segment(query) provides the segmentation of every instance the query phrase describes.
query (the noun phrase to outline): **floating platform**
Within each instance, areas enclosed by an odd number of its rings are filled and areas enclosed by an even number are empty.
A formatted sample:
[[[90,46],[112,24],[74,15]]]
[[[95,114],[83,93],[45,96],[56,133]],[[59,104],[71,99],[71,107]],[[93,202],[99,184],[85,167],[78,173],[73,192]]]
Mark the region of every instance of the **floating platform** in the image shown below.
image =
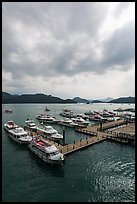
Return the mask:
[[[115,129],[114,133],[113,131],[109,131],[108,128],[117,127],[122,126],[120,125],[125,124],[125,121],[123,120],[119,120],[121,121],[114,121],[103,124],[101,128],[102,128],[102,131],[100,131],[100,125],[89,126],[86,128],[76,128],[76,131],[89,135],[90,136],[85,138],[87,139],[80,139],[79,141],[75,141],[71,144],[63,145],[53,141],[49,140],[49,141],[57,147],[60,151],[62,153],[66,156],[67,155],[82,149],[98,143],[103,141],[107,139],[111,139],[111,140],[127,144],[135,144],[135,136],[134,132],[135,124],[128,124],[124,127],[119,127],[122,128],[127,128],[126,132],[129,128],[130,132],[131,132],[131,128],[133,131],[133,133],[127,133],[122,132],[122,130],[118,132],[115,131],[119,129]],[[105,128],[103,128],[104,126]],[[105,129],[105,131],[103,130]]]

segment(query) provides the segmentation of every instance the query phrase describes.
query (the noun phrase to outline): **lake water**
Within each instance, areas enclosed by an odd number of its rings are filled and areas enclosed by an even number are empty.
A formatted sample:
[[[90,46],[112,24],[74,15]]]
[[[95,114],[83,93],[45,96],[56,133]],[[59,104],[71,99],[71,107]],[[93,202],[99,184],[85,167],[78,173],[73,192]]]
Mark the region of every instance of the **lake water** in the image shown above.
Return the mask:
[[[12,140],[8,136],[3,127],[4,123],[11,119],[16,123],[23,126],[25,125],[25,121],[28,117],[34,120],[39,125],[39,121],[35,118],[38,114],[44,112],[46,106],[51,111],[47,112],[54,114],[56,118],[62,118],[59,114],[63,108],[68,108],[77,113],[83,113],[90,110],[97,110],[101,111],[105,108],[111,111],[118,108],[122,108],[122,109],[135,107],[135,104],[105,104],[100,104],[3,104],[2,107],[2,201],[5,202],[135,202],[135,147],[123,144],[121,144],[109,141],[105,141],[68,155],[65,159],[65,164],[62,166],[51,166],[43,162],[32,153],[27,146],[21,145]],[[75,132],[73,128],[65,128],[66,143],[71,143],[75,140],[87,137],[85,135]],[[53,126],[62,134],[62,126],[54,124]],[[3,113],[6,108],[9,108],[13,110],[12,114]]]

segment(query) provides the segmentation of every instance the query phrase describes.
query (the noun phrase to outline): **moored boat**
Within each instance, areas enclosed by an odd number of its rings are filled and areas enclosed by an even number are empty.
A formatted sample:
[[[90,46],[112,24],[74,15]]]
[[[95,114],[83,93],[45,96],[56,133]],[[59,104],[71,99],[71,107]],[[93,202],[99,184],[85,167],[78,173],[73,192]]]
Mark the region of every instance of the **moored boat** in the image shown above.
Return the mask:
[[[47,163],[52,164],[63,164],[64,159],[64,155],[58,151],[60,150],[54,145],[53,145],[48,141],[44,139],[44,140],[41,138],[34,137],[28,146],[31,151],[33,152],[44,161]]]
[[[45,117],[45,114],[41,113],[37,115],[36,118],[39,119],[42,117]]]
[[[61,116],[69,118],[76,117],[78,115],[74,114],[74,112],[69,109],[65,109],[67,108],[61,110],[63,111],[60,113]]]
[[[25,127],[30,130],[32,131],[36,131],[37,130],[37,126],[33,120],[31,119],[27,119],[25,122]]]
[[[52,127],[53,126],[47,125],[49,126],[45,126],[44,128],[37,127],[39,128],[36,130],[40,131],[44,138],[45,137],[49,139],[56,140],[62,140],[63,139],[63,135],[58,133],[59,132]]]
[[[43,122],[48,123],[55,123],[59,120],[56,120],[53,114],[48,114],[46,115],[42,114],[44,115],[40,114],[36,117],[40,122],[41,122],[45,123]]]
[[[87,125],[89,125],[89,121],[86,120],[81,117],[77,117],[75,118],[71,118],[73,122],[79,125],[89,126]]]
[[[102,113],[101,111],[100,115],[103,117],[113,117],[117,115],[114,113],[114,112],[106,110],[105,108],[103,111]]]
[[[28,144],[32,139],[32,137],[28,135],[28,133],[21,127],[17,127],[8,131],[8,136],[17,142],[23,144]]]
[[[106,119],[100,115],[99,114],[95,114],[97,115],[89,116],[89,120],[96,121],[106,121],[108,119]]]
[[[4,130],[6,130],[8,132],[10,132],[8,131],[18,127],[17,123],[16,125],[14,121],[10,120],[8,122],[4,124]]]
[[[77,124],[73,122],[70,118],[65,118],[61,120],[57,123],[60,125],[62,125],[70,127],[75,127]]]

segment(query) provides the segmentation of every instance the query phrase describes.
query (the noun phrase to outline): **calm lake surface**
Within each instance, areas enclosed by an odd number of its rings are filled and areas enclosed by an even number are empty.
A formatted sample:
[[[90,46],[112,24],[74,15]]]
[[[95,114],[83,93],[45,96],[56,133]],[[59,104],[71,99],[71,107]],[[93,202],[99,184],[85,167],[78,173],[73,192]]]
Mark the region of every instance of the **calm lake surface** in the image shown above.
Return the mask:
[[[122,109],[135,107],[135,104],[107,104],[102,103],[98,104],[3,104],[2,107],[2,201],[5,202],[135,202],[135,147],[123,144],[121,144],[109,141],[105,141],[68,155],[65,159],[65,164],[62,166],[51,166],[37,158],[29,149],[26,145],[21,145],[12,140],[4,130],[3,127],[4,123],[11,119],[19,125],[23,126],[25,125],[25,121],[28,117],[34,120],[39,125],[39,121],[35,118],[39,113],[43,113],[46,107],[51,110],[46,113],[52,113],[57,118],[62,118],[59,114],[63,108],[68,108],[77,113],[83,113],[90,110],[97,110],[101,111],[105,108],[109,110],[113,110],[121,107]],[[66,143],[72,143],[72,142],[86,137],[85,135],[75,132],[74,129],[65,127],[66,139]],[[61,133],[63,132],[62,126],[54,124],[53,126]],[[6,108],[9,108],[13,110],[12,114],[3,113]]]

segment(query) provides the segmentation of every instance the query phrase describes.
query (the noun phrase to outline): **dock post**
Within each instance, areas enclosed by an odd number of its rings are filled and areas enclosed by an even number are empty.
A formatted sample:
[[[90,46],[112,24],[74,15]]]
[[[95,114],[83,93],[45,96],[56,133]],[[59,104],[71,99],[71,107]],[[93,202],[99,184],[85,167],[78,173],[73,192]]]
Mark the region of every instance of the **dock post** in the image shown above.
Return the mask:
[[[102,131],[102,121],[100,121],[100,131]]]
[[[82,139],[80,139],[80,145],[81,147],[81,143]]]
[[[65,126],[63,126],[63,145],[65,145]]]

